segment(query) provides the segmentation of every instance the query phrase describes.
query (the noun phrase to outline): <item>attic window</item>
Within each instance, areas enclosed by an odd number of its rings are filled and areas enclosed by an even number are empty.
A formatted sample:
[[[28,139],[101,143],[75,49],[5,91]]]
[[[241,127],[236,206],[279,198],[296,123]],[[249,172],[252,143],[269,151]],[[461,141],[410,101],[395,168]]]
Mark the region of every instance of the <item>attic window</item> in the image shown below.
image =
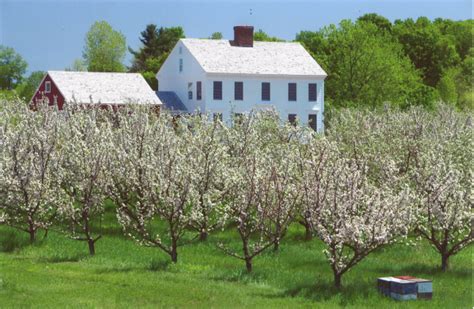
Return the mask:
[[[50,81],[46,81],[45,84],[45,93],[50,93],[51,91],[51,83]]]
[[[182,54],[182,47],[180,45],[179,50],[179,54]]]

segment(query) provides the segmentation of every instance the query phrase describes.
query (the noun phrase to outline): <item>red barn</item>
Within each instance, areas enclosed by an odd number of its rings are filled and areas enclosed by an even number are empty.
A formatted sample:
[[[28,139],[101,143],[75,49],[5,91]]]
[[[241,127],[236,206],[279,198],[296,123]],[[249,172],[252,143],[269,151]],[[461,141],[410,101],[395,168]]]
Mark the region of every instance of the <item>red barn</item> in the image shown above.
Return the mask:
[[[117,106],[125,104],[138,104],[158,106],[162,104],[158,97],[145,80],[141,74],[135,73],[116,73],[94,72],[49,71],[48,71],[35,93],[30,102],[33,106],[40,102],[58,106],[58,109],[63,109],[64,104],[70,104],[110,106]]]

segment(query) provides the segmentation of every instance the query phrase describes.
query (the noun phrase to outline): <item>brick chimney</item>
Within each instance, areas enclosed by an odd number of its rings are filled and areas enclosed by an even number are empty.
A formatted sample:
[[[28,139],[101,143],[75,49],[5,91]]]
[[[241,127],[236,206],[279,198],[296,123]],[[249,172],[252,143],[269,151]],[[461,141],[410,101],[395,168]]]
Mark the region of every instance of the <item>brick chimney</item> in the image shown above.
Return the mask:
[[[254,30],[253,26],[234,26],[234,40],[230,42],[232,46],[247,47],[253,47],[253,30]]]

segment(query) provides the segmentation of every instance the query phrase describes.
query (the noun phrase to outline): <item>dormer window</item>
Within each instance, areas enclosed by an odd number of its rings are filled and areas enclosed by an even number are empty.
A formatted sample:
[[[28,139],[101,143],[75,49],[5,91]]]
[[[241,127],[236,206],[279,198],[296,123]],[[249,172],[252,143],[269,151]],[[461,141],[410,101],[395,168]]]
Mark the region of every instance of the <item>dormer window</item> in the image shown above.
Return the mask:
[[[51,91],[51,83],[50,81],[46,81],[45,84],[45,93],[50,93]]]
[[[179,59],[179,72],[182,72],[183,70],[183,59]]]

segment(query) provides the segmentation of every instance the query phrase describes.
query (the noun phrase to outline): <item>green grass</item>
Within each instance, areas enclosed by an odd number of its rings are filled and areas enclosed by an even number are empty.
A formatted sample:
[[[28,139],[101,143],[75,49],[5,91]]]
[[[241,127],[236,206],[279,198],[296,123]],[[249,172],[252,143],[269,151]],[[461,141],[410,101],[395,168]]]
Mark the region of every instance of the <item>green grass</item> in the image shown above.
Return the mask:
[[[108,223],[104,225],[105,236],[97,242],[96,256],[89,258],[86,243],[72,240],[56,232],[50,232],[47,238],[29,246],[27,235],[5,227],[0,227],[0,307],[154,307],[223,308],[245,307],[254,308],[297,307],[408,308],[469,308],[473,307],[472,292],[472,246],[451,259],[451,270],[447,273],[438,272],[439,256],[424,242],[420,242],[415,246],[393,245],[372,254],[343,277],[344,288],[340,291],[332,289],[332,274],[322,252],[323,246],[319,241],[303,242],[303,230],[298,226],[292,227],[278,253],[268,252],[256,258],[253,274],[246,274],[242,261],[226,256],[216,248],[216,242],[225,240],[239,246],[238,241],[232,230],[222,232],[212,235],[207,243],[195,243],[180,248],[177,265],[170,264],[167,256],[158,249],[141,247],[121,235],[120,228],[114,223],[110,214]],[[411,275],[433,279],[434,297],[431,301],[419,301],[398,302],[379,295],[375,287],[376,278],[391,275]]]

